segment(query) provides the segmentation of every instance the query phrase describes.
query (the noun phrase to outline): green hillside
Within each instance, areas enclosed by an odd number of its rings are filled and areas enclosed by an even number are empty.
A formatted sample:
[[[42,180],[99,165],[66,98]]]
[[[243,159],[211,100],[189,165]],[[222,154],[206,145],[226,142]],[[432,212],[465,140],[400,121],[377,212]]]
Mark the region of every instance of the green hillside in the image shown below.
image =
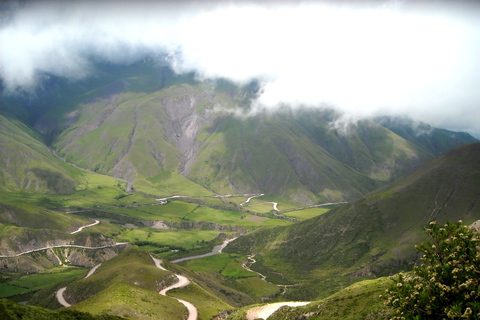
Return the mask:
[[[0,158],[0,190],[14,190],[25,189],[40,192],[71,193],[78,183],[71,177],[79,174],[80,170],[72,168],[61,163],[47,148],[43,142],[40,134],[17,120],[13,119],[8,119],[0,114],[0,147],[2,151]]]
[[[395,119],[367,120],[341,125],[342,115],[332,110],[309,109],[293,111],[286,108],[274,113],[265,111],[246,116],[259,88],[254,81],[243,88],[224,80],[198,82],[192,75],[177,76],[168,68],[147,61],[124,67],[99,65],[97,74],[74,84],[52,76],[34,93],[16,97],[2,95],[0,118],[0,251],[6,296],[19,300],[23,294],[33,295],[41,286],[15,287],[25,273],[45,273],[47,279],[60,265],[89,267],[104,262],[93,276],[86,279],[59,276],[54,286],[37,292],[30,302],[51,308],[60,307],[52,294],[62,286],[67,286],[66,299],[76,305],[72,309],[100,315],[106,313],[137,318],[147,318],[161,315],[165,318],[181,318],[185,310],[172,299],[158,295],[158,291],[171,277],[172,272],[186,274],[193,282],[191,286],[170,292],[176,297],[194,302],[199,310],[200,319],[210,319],[220,311],[266,300],[300,300],[325,298],[354,283],[410,268],[416,259],[412,244],[422,240],[422,226],[431,220],[462,219],[469,222],[479,219],[478,197],[480,148],[478,144],[457,148],[438,158],[432,159],[443,151],[475,140],[470,136]],[[166,262],[170,273],[154,267],[147,250],[168,259],[209,252],[226,238],[244,234],[226,248],[227,253],[175,265]],[[97,250],[56,248],[14,257],[19,253],[55,244],[110,245],[117,241],[140,246],[118,255],[125,247]],[[311,204],[353,201],[329,212],[330,207],[314,208]],[[79,233],[70,233],[97,220],[101,222]],[[174,195],[187,197],[170,198],[165,205],[156,199]],[[266,275],[264,282],[257,273]]]
[[[435,128],[423,122],[415,122],[411,119],[398,117],[380,117],[374,120],[385,127],[407,140],[428,151],[437,156],[459,145],[476,142],[476,139],[466,133],[449,131],[444,129]]]
[[[26,306],[10,301],[4,299],[0,299],[0,313],[3,320],[48,320],[52,319],[63,320],[74,320],[78,319],[91,320],[119,320],[125,318],[103,314],[104,315],[95,316],[87,313],[69,310],[66,310],[58,312],[34,306]]]
[[[248,193],[259,192],[304,204],[350,200],[355,199],[399,177],[442,152],[457,145],[475,141],[471,136],[429,127],[428,134],[416,135],[410,124],[395,120],[374,121],[366,120],[354,124],[338,125],[342,115],[332,110],[309,109],[295,112],[287,109],[274,113],[262,112],[246,117],[259,86],[254,82],[243,87],[221,80],[197,82],[192,75],[177,76],[167,67],[146,61],[122,67],[98,63],[96,75],[73,84],[52,76],[35,93],[18,97],[2,95],[2,144],[6,151],[0,171],[4,188],[31,189],[44,192],[71,193],[78,182],[72,168],[56,161],[44,146],[43,140],[67,161],[89,170],[123,179],[127,182],[127,191],[134,189],[150,195],[166,196],[175,194],[204,195],[215,193]]]
[[[426,239],[421,229],[434,219],[441,223],[447,219],[454,221],[461,219],[468,224],[480,219],[480,206],[478,205],[480,181],[480,144],[471,144],[466,146],[456,148],[423,165],[412,173],[379,190],[361,199],[330,211],[318,217],[287,227],[282,227],[256,232],[241,238],[227,247],[226,251],[246,254],[257,253],[260,263],[273,272],[280,272],[292,281],[304,282],[304,285],[290,289],[286,296],[294,299],[309,299],[324,296],[360,279],[394,273],[402,269],[410,269],[417,258],[413,245]]]
[[[211,289],[202,286],[202,278],[191,283],[187,287],[167,292],[167,296],[160,295],[158,292],[177,281],[172,273],[187,273],[190,279],[195,279],[195,275],[192,275],[181,267],[166,263],[166,268],[174,271],[165,271],[157,268],[147,252],[135,248],[131,248],[104,263],[89,277],[70,281],[64,294],[65,299],[74,306],[69,308],[77,311],[86,312],[96,315],[106,314],[126,317],[130,319],[183,319],[187,312],[184,306],[170,297],[177,297],[191,302],[197,307],[200,319],[209,319],[222,310],[233,309],[230,305],[215,295]],[[31,302],[41,306],[50,307],[59,306],[54,297],[54,293],[64,284],[60,284],[40,291],[33,297]]]
[[[274,320],[294,319],[329,320],[341,320],[346,319],[350,320],[373,319],[387,319],[392,314],[392,310],[384,305],[384,301],[378,297],[389,287],[391,281],[387,278],[380,278],[378,279],[361,281],[347,287],[332,295],[320,300],[312,301],[307,306],[297,307],[293,307],[283,306],[267,319]],[[247,319],[246,312],[254,306],[248,306],[236,310],[227,318],[233,320],[243,320]]]

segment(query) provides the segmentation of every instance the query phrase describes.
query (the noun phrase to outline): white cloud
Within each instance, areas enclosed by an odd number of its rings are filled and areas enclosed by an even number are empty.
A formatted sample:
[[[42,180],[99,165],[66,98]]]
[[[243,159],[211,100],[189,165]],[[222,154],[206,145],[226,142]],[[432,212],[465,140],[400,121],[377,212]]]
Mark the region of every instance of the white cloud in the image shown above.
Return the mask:
[[[464,129],[480,137],[480,14],[479,7],[466,2],[443,3],[435,6],[404,1],[374,2],[364,5],[330,2],[270,2],[263,4],[240,2],[202,4],[166,2],[39,2],[17,6],[12,17],[1,24],[0,39],[1,50],[0,73],[5,85],[11,90],[35,86],[37,75],[45,72],[71,78],[80,78],[92,71],[89,61],[93,58],[119,63],[129,63],[151,52],[182,52],[173,61],[176,72],[195,71],[204,78],[224,77],[240,83],[257,77],[263,85],[263,92],[256,104],[273,110],[281,104],[318,106],[328,102],[355,118],[381,114],[408,115],[432,124],[453,129]]]

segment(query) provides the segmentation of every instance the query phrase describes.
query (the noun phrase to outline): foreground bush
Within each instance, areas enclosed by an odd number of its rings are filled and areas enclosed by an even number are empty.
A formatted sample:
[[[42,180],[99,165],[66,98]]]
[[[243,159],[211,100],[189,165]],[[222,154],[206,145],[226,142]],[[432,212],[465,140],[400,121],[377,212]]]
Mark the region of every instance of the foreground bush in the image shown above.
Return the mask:
[[[479,250],[480,240],[478,235],[460,222],[453,224],[448,222],[442,227],[438,226],[436,222],[431,222],[429,228],[425,230],[431,239],[424,244],[416,246],[417,250],[423,253],[422,264],[414,268],[413,274],[400,273],[392,278],[394,283],[387,291],[385,304],[394,308],[395,310],[393,319],[480,319],[480,257]]]

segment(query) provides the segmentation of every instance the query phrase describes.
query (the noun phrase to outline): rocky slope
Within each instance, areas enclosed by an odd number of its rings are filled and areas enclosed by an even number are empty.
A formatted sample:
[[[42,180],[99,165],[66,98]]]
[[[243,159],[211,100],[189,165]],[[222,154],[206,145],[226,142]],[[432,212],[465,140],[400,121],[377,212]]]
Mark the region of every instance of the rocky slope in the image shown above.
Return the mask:
[[[260,192],[307,204],[323,201],[339,201],[355,199],[399,177],[448,148],[475,141],[470,135],[432,129],[413,134],[409,126],[393,120],[372,121],[366,120],[351,124],[341,123],[341,115],[332,110],[316,109],[293,111],[287,108],[274,113],[264,112],[251,113],[251,103],[259,89],[254,83],[240,87],[224,81],[197,82],[190,76],[175,76],[169,68],[143,63],[126,67],[100,66],[100,75],[72,85],[59,79],[50,78],[41,91],[24,98],[1,97],[5,110],[0,133],[6,136],[12,125],[12,113],[38,131],[33,131],[26,125],[16,127],[17,136],[28,133],[30,144],[17,137],[9,137],[8,153],[2,156],[3,164],[1,170],[9,187],[67,192],[75,187],[75,180],[46,153],[43,141],[50,143],[57,153],[68,161],[93,171],[124,179],[137,190],[147,193],[169,195],[184,192],[191,194]],[[36,154],[28,149],[29,156],[21,149],[34,144],[43,157],[34,162],[30,159]],[[15,170],[11,169],[14,161],[18,164]]]

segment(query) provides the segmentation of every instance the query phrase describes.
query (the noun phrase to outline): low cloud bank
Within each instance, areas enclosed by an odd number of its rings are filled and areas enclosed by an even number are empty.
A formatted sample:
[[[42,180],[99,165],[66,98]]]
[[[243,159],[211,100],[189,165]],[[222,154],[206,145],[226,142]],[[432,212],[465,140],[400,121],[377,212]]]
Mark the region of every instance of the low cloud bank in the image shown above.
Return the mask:
[[[442,2],[376,1],[359,4],[344,2],[269,2],[262,4],[239,2],[216,2],[197,4],[193,2],[58,2],[37,1],[22,3],[10,2],[3,5],[0,18],[0,76],[8,92],[35,88],[41,75],[47,73],[71,79],[79,79],[95,73],[91,60],[102,60],[118,64],[128,64],[142,59],[147,55],[168,55],[167,60],[177,73],[194,71],[202,78],[224,77],[240,84],[257,78],[262,85],[261,94],[253,104],[256,109],[275,110],[286,103],[294,108],[330,105],[341,110],[351,118],[361,118],[384,114],[404,115],[449,129],[464,130],[480,137],[480,14],[480,7],[473,2]]]

